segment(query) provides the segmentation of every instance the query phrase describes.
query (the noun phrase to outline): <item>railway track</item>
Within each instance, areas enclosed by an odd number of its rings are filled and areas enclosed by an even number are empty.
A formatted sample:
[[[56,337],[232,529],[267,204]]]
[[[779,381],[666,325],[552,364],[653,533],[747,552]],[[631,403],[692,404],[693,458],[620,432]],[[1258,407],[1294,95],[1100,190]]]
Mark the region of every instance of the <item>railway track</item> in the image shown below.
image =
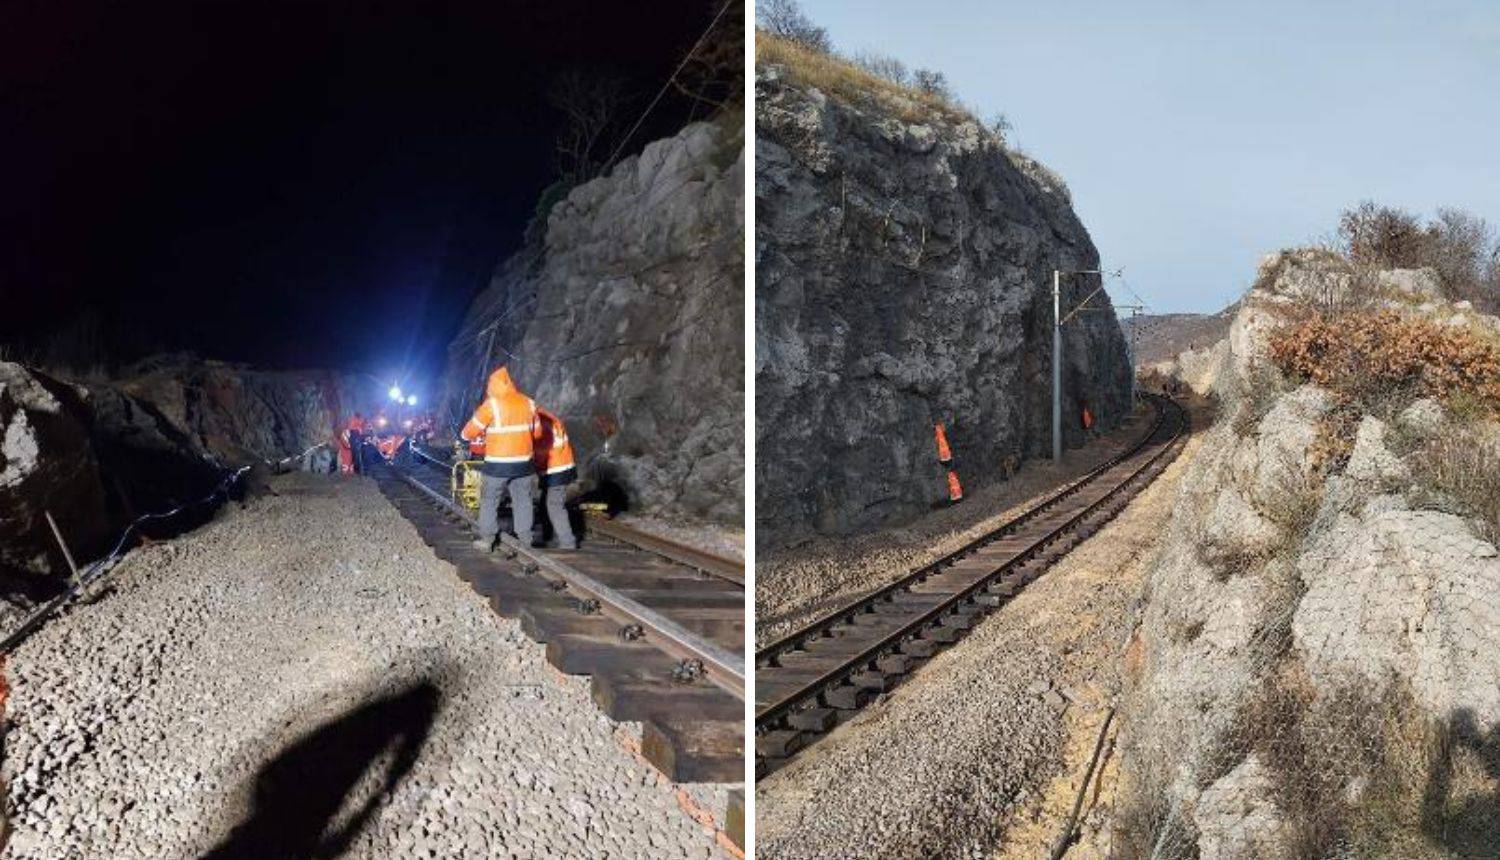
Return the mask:
[[[1178,404],[1156,395],[1144,395],[1154,408],[1153,425],[1139,442],[1005,524],[957,550],[827,614],[755,652],[756,779],[768,775],[916,669],[919,664],[972,629],[989,612],[1002,606],[1074,547],[1101,528],[1171,463],[1187,439],[1188,415]]]
[[[473,513],[450,500],[446,464],[427,464],[419,457],[406,466],[378,463],[368,472],[439,557],[455,565],[460,576],[502,616],[517,618],[527,636],[546,646],[546,658],[560,673],[589,676],[595,706],[614,720],[642,723],[641,754],[673,782],[742,782],[744,773],[745,611],[742,565],[627,528],[602,529],[589,517],[577,551],[561,552],[522,547],[508,534],[494,554],[473,547]]]

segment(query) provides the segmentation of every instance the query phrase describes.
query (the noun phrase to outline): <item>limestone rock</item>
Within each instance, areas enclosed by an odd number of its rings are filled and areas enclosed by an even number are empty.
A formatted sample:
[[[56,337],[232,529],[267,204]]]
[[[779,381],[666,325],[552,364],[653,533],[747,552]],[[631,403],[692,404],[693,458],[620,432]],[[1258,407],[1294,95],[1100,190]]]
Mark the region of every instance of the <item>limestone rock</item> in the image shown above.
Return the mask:
[[[1352,451],[1345,469],[1346,474],[1357,479],[1370,482],[1397,481],[1409,477],[1411,470],[1385,445],[1386,425],[1374,416],[1365,416],[1358,427]]]
[[[814,533],[843,534],[911,517],[947,494],[933,445],[933,423],[944,422],[964,484],[984,483],[1005,456],[1031,457],[1051,452],[1050,360],[1052,325],[1052,271],[1098,269],[1098,255],[1059,178],[1034,160],[1010,151],[975,122],[924,107],[847,103],[794,80],[784,68],[758,70],[756,112],[756,324],[757,539],[763,547],[784,544]],[[1101,293],[1064,327],[1065,436],[1071,446],[1085,437],[1078,417],[1085,404],[1105,428],[1116,424],[1130,409],[1131,369],[1118,322]],[[1099,285],[1095,276],[1066,278],[1064,302],[1071,308]]]
[[[45,512],[50,511],[78,552],[93,548],[107,540],[110,524],[105,511],[101,472],[90,441],[91,416],[80,392],[64,383],[15,363],[0,362],[0,589],[9,597],[43,598],[55,590],[66,565],[45,521]]]
[[[1430,437],[1440,429],[1444,420],[1443,406],[1431,398],[1422,398],[1409,405],[1397,416],[1397,426],[1404,431],[1424,437]]]
[[[1396,677],[1410,682],[1418,704],[1440,719],[1466,708],[1483,727],[1500,721],[1500,558],[1495,547],[1474,537],[1463,518],[1437,511],[1386,510],[1338,527],[1304,555],[1298,567],[1308,591],[1299,604],[1292,629],[1311,676],[1331,686],[1353,675],[1372,687],[1377,698]]]
[[[1288,834],[1287,825],[1271,797],[1272,779],[1269,769],[1254,753],[1204,791],[1198,803],[1195,819],[1199,832],[1198,847],[1201,860],[1246,860],[1250,858],[1278,856]]]
[[[1441,301],[1444,297],[1441,279],[1436,270],[1431,268],[1399,269],[1383,270],[1376,273],[1377,282],[1382,288],[1401,293],[1415,300],[1422,301]]]
[[[52,512],[80,565],[112,550],[126,524],[141,514],[162,512],[203,497],[218,484],[230,468],[298,455],[316,443],[330,440],[343,415],[357,407],[359,382],[344,384],[331,374],[269,373],[176,357],[145,363],[120,380],[74,385],[18,364],[0,362],[0,600],[27,602],[57,593],[69,572],[43,514]],[[213,513],[210,506],[163,524],[167,528],[187,528]]]
[[[608,481],[624,489],[634,509],[740,524],[744,497],[743,206],[744,154],[742,131],[723,121],[691,123],[674,137],[649,143],[639,155],[623,159],[606,175],[574,188],[551,209],[541,253],[524,252],[504,262],[472,306],[450,350],[439,414],[452,430],[463,423],[478,402],[489,366],[506,362],[521,388],[565,420],[585,481]]]
[[[1359,300],[1349,264],[1323,250],[1307,249],[1273,254],[1263,261],[1256,283],[1239,304],[1213,386],[1221,412],[1185,473],[1158,560],[1148,575],[1140,625],[1142,669],[1127,697],[1122,732],[1122,768],[1157,787],[1159,799],[1178,810],[1180,832],[1197,833],[1202,857],[1288,856],[1304,810],[1275,808],[1266,789],[1267,763],[1252,755],[1224,776],[1225,750],[1244,754],[1246,737],[1255,736],[1256,750],[1296,747],[1299,719],[1346,719],[1366,698],[1372,707],[1410,692],[1414,705],[1441,722],[1466,713],[1482,734],[1500,726],[1500,556],[1461,516],[1407,507],[1403,492],[1413,479],[1407,464],[1391,449],[1391,428],[1372,414],[1359,416],[1345,467],[1313,469],[1312,445],[1339,424],[1326,421],[1335,403],[1326,392],[1282,378],[1266,365],[1267,336],[1289,318]],[[1280,769],[1323,768],[1317,778],[1350,786],[1371,776],[1356,754],[1348,760],[1278,758],[1275,779],[1315,776]],[[1400,311],[1440,320],[1450,314],[1428,271],[1388,273],[1379,284],[1425,298],[1426,311],[1407,302]],[[1449,419],[1436,401],[1418,400],[1398,412],[1393,426],[1408,437],[1431,437]],[[1274,692],[1276,707],[1304,709],[1270,718],[1262,710]],[[1401,786],[1381,785],[1377,791],[1403,791]],[[1250,736],[1241,719],[1255,720]]]

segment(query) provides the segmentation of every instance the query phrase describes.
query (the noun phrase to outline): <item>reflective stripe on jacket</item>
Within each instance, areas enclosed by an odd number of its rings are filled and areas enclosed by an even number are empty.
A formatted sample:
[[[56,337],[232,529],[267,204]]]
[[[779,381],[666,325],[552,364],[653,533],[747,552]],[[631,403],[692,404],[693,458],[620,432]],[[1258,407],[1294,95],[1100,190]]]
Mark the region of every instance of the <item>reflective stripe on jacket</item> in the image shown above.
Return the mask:
[[[518,477],[533,473],[533,435],[537,421],[537,410],[534,401],[517,390],[505,367],[500,367],[490,375],[487,387],[487,398],[479,406],[460,434],[467,441],[474,441],[482,436],[484,440],[484,461],[492,466],[485,471],[507,477]]]

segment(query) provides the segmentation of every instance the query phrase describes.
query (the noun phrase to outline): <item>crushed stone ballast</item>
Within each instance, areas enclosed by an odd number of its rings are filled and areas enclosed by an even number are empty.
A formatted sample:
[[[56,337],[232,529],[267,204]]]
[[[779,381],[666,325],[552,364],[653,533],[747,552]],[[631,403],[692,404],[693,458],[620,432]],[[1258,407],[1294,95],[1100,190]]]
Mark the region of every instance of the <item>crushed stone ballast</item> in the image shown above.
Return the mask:
[[[755,689],[756,771],[758,779],[784,765],[802,749],[857,713],[870,699],[894,686],[919,664],[972,629],[990,611],[1001,606],[1073,548],[1100,529],[1171,463],[1187,439],[1187,412],[1167,397],[1142,395],[1156,410],[1152,428],[1138,443],[993,531],[936,561],[842,607],[757,651]]]
[[[578,550],[564,554],[520,546],[511,535],[504,535],[498,553],[486,553],[472,546],[473,514],[447,497],[447,474],[418,462],[409,466],[378,465],[369,472],[398,510],[415,525],[423,540],[502,616],[517,618],[528,636],[546,647],[546,660],[564,674],[589,676],[593,701],[611,719],[642,723],[641,752],[647,760],[673,782],[739,782],[744,774],[745,596],[743,585],[654,551],[588,530]]]

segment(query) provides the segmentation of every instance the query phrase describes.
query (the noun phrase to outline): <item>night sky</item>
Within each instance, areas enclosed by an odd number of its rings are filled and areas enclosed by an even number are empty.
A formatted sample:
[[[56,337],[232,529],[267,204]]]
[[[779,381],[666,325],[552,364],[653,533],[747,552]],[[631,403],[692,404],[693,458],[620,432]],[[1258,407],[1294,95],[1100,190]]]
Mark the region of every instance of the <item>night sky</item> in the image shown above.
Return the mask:
[[[0,53],[0,342],[36,336],[91,308],[102,317],[116,362],[171,349],[270,367],[336,367],[391,376],[405,366],[435,370],[454,328],[498,260],[517,249],[538,195],[554,178],[553,140],[559,117],[545,97],[556,76],[568,67],[617,75],[636,98],[629,117],[638,115],[719,8],[708,0],[638,3],[548,2],[295,4],[235,3],[43,3],[7,4]],[[627,146],[627,153],[678,129],[698,107],[672,91]]]

